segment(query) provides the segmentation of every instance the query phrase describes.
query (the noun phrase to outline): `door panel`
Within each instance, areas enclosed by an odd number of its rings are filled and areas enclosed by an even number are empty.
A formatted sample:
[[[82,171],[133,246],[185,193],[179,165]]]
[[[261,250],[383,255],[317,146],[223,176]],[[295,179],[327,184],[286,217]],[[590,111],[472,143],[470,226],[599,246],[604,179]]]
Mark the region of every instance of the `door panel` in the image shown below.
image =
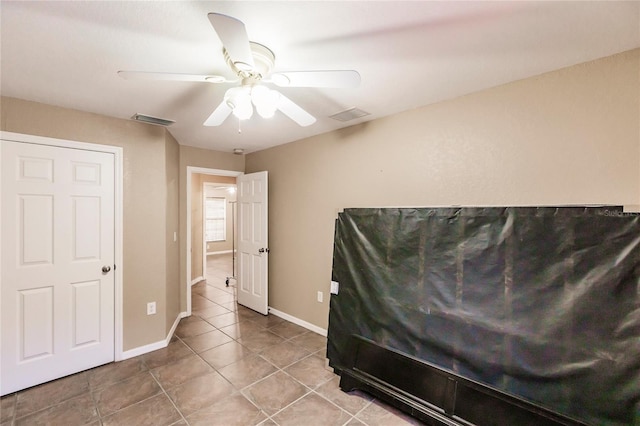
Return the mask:
[[[27,290],[20,290],[18,293],[19,304],[18,313],[21,320],[19,326],[21,331],[18,333],[19,359],[20,362],[51,356],[54,352],[53,345],[54,326],[53,325],[53,286],[45,287]]]
[[[86,345],[95,344],[100,342],[100,311],[101,303],[100,299],[101,293],[99,280],[85,282],[77,283],[72,283],[72,325],[73,329],[72,338],[72,348],[77,348]]]
[[[114,360],[114,272],[102,273],[103,265],[113,268],[115,255],[114,174],[114,154],[7,141],[3,140],[1,180],[2,204],[1,225],[2,245],[0,301],[1,305],[1,333],[0,394],[5,394],[106,363]]]
[[[18,195],[19,213],[17,220],[17,228],[21,234],[18,240],[20,256],[20,266],[25,267],[39,265],[51,265],[53,262],[53,197],[49,195]]]
[[[239,220],[238,241],[239,262],[238,291],[238,303],[266,315],[268,311],[268,222],[268,176],[266,171],[239,176],[237,180],[238,193],[238,216]]]

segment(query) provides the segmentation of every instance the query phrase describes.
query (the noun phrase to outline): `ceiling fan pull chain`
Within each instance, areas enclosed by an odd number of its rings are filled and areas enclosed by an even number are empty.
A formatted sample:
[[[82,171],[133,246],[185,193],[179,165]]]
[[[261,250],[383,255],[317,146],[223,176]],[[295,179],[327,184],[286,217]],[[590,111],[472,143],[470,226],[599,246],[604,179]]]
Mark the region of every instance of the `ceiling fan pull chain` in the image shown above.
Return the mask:
[[[241,124],[242,120],[240,119],[238,119],[238,133],[240,134],[242,133]]]

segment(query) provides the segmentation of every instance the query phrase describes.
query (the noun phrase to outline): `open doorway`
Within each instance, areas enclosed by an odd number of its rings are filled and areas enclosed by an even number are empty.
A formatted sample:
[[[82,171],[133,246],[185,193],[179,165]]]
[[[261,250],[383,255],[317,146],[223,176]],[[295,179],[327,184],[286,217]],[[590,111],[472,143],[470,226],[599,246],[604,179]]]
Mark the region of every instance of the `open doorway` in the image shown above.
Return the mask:
[[[204,189],[204,183],[211,183],[220,186],[235,187],[237,177],[243,174],[242,172],[194,167],[188,166],[187,171],[186,189],[187,199],[187,257],[186,262],[187,268],[187,286],[186,293],[187,315],[191,315],[192,306],[191,287],[204,280],[207,275],[207,246],[204,231],[205,222],[204,217],[205,196]],[[211,251],[225,251],[219,246],[211,245]],[[230,267],[224,274],[230,276],[234,274]],[[229,238],[235,237],[235,230]],[[225,286],[224,280],[221,286]],[[231,245],[231,239],[228,244]]]
[[[224,282],[227,287],[235,284],[236,270],[237,225],[236,214],[236,184],[211,182],[204,180],[203,185],[203,216],[202,220],[203,242],[203,278],[209,285],[217,285]]]

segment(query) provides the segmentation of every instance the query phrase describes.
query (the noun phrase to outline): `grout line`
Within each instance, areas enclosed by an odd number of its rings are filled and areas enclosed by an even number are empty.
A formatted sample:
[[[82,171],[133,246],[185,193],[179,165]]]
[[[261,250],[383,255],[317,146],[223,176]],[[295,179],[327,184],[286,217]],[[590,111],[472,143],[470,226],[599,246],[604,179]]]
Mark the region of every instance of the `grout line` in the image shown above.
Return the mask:
[[[236,387],[217,369],[208,363],[213,369],[236,389],[236,392],[246,399],[261,412],[265,414],[267,418],[258,424],[261,424],[269,420],[277,424],[273,418],[282,412],[309,395],[314,394],[336,407],[346,414],[347,419],[344,424],[346,425],[365,409],[370,406],[374,399],[369,400],[356,414],[352,414],[348,411],[321,394],[316,390],[324,385],[334,379],[335,373],[323,367],[322,369],[332,373],[332,377],[320,383],[314,388],[303,383],[285,370],[293,365],[311,357],[320,355],[319,358],[324,358],[326,364],[326,355],[320,353],[324,350],[326,353],[326,347],[317,349],[307,348],[293,340],[313,331],[307,330],[293,336],[288,337],[280,335],[276,332],[270,330],[286,320],[270,326],[264,325],[260,322],[254,321],[250,318],[238,316],[239,307],[233,311],[238,317],[238,322],[234,324],[244,323],[251,323],[256,324],[261,328],[254,332],[268,331],[283,339],[282,341],[273,345],[269,345],[258,350],[254,350],[247,348],[250,352],[250,356],[257,355],[258,358],[265,361],[274,367],[276,370],[266,376],[252,382],[241,388]],[[253,386],[266,380],[280,372],[284,373],[289,378],[303,386],[304,392],[301,396],[280,409],[271,415],[268,414],[249,397],[248,389]],[[262,354],[270,348],[286,342],[293,345],[301,350],[309,352],[300,358],[282,367],[280,367],[268,359]],[[244,337],[246,338],[255,333],[249,333],[236,339],[231,336],[233,342],[237,343],[245,347],[240,340]],[[220,303],[201,294],[200,296],[226,309],[228,309]],[[222,330],[203,318],[199,318],[215,327],[216,330]],[[221,368],[221,369],[238,362],[247,357],[244,357]],[[205,282],[205,285],[220,290],[220,289]],[[363,420],[356,419],[364,424],[366,424]],[[235,296],[235,290],[231,294]],[[197,354],[204,361],[200,354]],[[209,318],[215,318],[215,316]]]
[[[168,394],[163,386],[159,381],[153,374],[149,373],[153,378],[156,382],[165,396],[170,402],[174,407],[179,414],[182,419],[188,425],[189,423],[181,411],[176,405],[174,401],[172,399]],[[158,395],[157,393],[154,397]],[[146,398],[149,399],[151,398]],[[178,422],[173,422],[176,423]]]
[[[18,392],[14,392],[13,395],[14,400],[13,403],[13,412],[11,417],[9,420],[9,425],[14,425],[15,423],[17,413],[18,403]]]

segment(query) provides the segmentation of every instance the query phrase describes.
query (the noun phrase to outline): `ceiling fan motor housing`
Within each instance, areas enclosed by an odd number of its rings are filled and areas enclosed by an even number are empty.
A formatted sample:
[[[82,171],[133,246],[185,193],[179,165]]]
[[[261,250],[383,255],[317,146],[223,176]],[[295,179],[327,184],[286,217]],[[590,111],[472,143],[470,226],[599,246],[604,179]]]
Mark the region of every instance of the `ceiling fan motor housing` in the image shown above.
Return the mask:
[[[231,69],[240,77],[244,79],[249,78],[253,78],[255,81],[260,80],[271,72],[275,64],[275,55],[270,49],[263,45],[255,42],[250,42],[250,47],[254,61],[254,66],[252,67],[246,64],[232,61],[227,50],[223,47],[223,52],[225,60]]]

